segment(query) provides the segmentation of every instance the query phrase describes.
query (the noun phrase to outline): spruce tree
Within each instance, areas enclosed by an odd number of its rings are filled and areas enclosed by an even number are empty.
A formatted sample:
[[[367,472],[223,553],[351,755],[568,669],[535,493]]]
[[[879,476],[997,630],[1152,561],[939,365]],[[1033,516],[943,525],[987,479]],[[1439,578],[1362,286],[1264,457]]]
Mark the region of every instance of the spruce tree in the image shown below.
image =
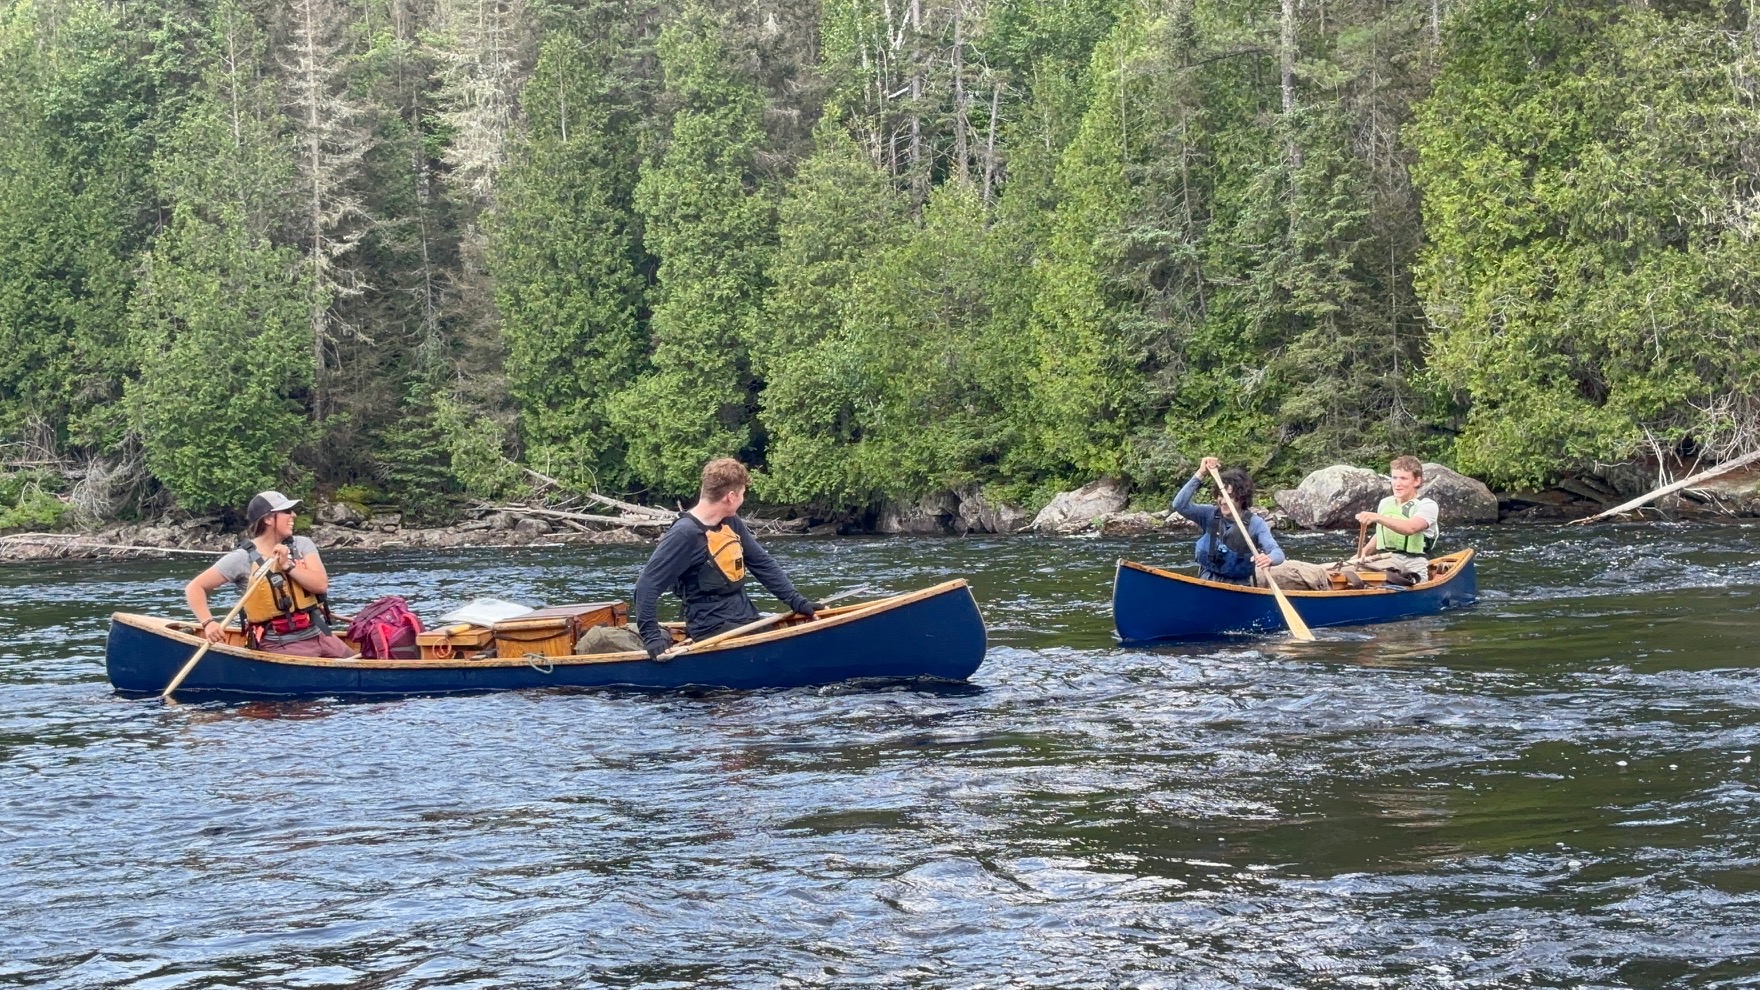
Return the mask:
[[[651,326],[653,370],[613,398],[611,420],[624,435],[632,474],[654,490],[678,495],[694,491],[702,462],[711,457],[734,455],[755,459],[760,452],[750,448],[756,393],[748,345],[775,236],[773,202],[755,172],[762,141],[762,101],[757,90],[727,63],[720,23],[703,8],[693,7],[662,33],[659,46],[668,100],[676,107],[662,151],[642,172],[636,191],[636,207],[645,224],[644,246],[660,260]]]
[[[639,162],[635,133],[641,107],[632,105],[615,77],[620,49],[613,38],[583,39],[572,25],[553,31],[521,96],[527,126],[502,177],[498,207],[490,223],[490,259],[506,344],[508,384],[519,405],[526,460],[545,474],[570,482],[620,487],[628,481],[620,439],[610,426],[609,396],[635,379],[644,366],[641,314],[644,289],[632,198]]]

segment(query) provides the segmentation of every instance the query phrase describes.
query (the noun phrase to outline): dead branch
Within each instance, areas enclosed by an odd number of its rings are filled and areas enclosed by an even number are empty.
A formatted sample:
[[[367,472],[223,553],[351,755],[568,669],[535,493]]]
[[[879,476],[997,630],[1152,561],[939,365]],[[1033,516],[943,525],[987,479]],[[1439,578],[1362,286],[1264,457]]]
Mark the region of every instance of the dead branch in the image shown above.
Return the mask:
[[[1592,516],[1572,521],[1569,525],[1585,524],[1635,509],[1656,498],[1697,484],[1719,475],[1724,474],[1760,460],[1760,450],[1755,450],[1745,455],[1679,481],[1663,486],[1644,495]]]

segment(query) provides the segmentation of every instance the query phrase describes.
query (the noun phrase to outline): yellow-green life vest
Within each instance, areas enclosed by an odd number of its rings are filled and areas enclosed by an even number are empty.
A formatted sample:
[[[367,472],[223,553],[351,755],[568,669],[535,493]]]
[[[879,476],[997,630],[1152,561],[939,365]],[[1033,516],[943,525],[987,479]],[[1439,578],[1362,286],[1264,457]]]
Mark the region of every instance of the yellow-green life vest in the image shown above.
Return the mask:
[[[1409,535],[1403,535],[1382,524],[1377,524],[1376,546],[1379,550],[1405,554],[1426,555],[1431,544],[1428,535],[1428,528]],[[1392,496],[1384,497],[1376,512],[1401,518],[1412,518],[1409,508],[1417,504],[1417,499],[1401,504]]]

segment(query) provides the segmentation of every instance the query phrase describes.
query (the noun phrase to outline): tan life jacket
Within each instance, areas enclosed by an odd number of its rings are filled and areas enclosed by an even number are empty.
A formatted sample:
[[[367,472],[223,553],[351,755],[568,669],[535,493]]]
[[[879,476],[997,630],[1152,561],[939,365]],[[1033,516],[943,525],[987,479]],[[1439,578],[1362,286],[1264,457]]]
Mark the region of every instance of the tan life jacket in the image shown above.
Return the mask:
[[[305,588],[286,574],[272,571],[246,594],[243,601],[243,613],[246,623],[253,626],[265,625],[271,620],[317,609],[321,611],[325,600]],[[252,542],[245,546],[252,574],[262,567],[265,559]]]

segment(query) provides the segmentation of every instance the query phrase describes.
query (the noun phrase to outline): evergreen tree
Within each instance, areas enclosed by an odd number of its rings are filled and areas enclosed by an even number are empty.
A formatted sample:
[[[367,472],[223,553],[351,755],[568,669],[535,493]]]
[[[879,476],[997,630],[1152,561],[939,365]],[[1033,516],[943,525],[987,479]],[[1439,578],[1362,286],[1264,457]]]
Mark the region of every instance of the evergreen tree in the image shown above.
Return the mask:
[[[635,132],[641,107],[632,104],[616,76],[622,40],[613,35],[586,41],[571,24],[553,32],[521,97],[527,128],[502,179],[498,208],[491,225],[491,263],[506,344],[509,387],[520,405],[526,459],[544,473],[568,482],[622,486],[627,480],[620,438],[611,430],[608,397],[640,373],[644,362],[641,314],[645,286],[632,199],[639,161]]]
[[[142,182],[150,147],[153,89],[128,26],[109,5],[81,0],[60,3],[16,4],[0,9],[0,216],[0,394],[0,437],[31,440],[42,452],[58,452],[68,443],[95,451],[119,444],[123,427],[113,406],[132,367],[121,332],[133,281],[133,257],[147,234],[141,218],[150,197]]]
[[[330,356],[346,338],[358,338],[361,331],[340,318],[334,309],[336,301],[363,293],[366,280],[351,258],[370,221],[358,189],[362,160],[374,137],[366,122],[368,112],[346,89],[348,62],[340,37],[340,24],[352,11],[341,0],[292,0],[291,36],[284,50],[290,120],[295,129],[300,203],[298,222],[312,295],[309,304],[315,378],[312,400],[313,417],[321,422],[328,412]]]
[[[771,274],[775,282],[760,323],[765,333],[754,342],[755,364],[766,382],[761,420],[769,439],[764,496],[782,501],[816,501],[830,508],[861,508],[897,487],[892,477],[872,477],[860,454],[862,444],[880,425],[872,417],[887,371],[872,359],[870,349],[884,331],[856,320],[864,292],[873,291],[878,280],[868,276],[877,256],[897,246],[908,232],[902,224],[906,203],[893,192],[890,177],[874,165],[841,127],[827,120],[818,130],[819,151],[805,163],[780,208],[779,249]]]
[[[128,408],[151,471],[184,508],[195,511],[240,504],[257,490],[290,481],[290,454],[311,435],[305,400],[313,380],[310,310],[311,288],[295,248],[273,245],[269,234],[287,220],[284,211],[293,176],[290,149],[273,133],[274,106],[254,87],[232,88],[233,79],[217,74],[171,135],[155,163],[155,175],[171,208],[171,224],[154,242],[131,310],[130,331],[142,370],[127,388]]]
[[[1612,1],[1539,8],[1513,0],[1479,0],[1458,13],[1448,34],[1445,64],[1435,92],[1421,109],[1416,134],[1429,242],[1418,276],[1436,332],[1432,368],[1438,384],[1472,403],[1457,449],[1463,469],[1510,481],[1539,482],[1566,470],[1631,456],[1650,437],[1659,445],[1724,446],[1753,429],[1753,397],[1760,394],[1751,209],[1743,193],[1755,179],[1754,56],[1690,10],[1672,14]]]
[[[755,460],[751,422],[756,392],[748,346],[775,236],[773,203],[754,171],[762,143],[762,101],[756,89],[727,66],[719,22],[702,8],[693,8],[663,32],[659,46],[668,97],[676,107],[667,141],[657,159],[643,169],[636,191],[636,206],[645,224],[644,247],[660,259],[651,322],[653,371],[614,397],[610,416],[628,444],[628,460],[634,476],[655,490],[682,495],[694,490],[701,465],[707,458],[737,454]]]

